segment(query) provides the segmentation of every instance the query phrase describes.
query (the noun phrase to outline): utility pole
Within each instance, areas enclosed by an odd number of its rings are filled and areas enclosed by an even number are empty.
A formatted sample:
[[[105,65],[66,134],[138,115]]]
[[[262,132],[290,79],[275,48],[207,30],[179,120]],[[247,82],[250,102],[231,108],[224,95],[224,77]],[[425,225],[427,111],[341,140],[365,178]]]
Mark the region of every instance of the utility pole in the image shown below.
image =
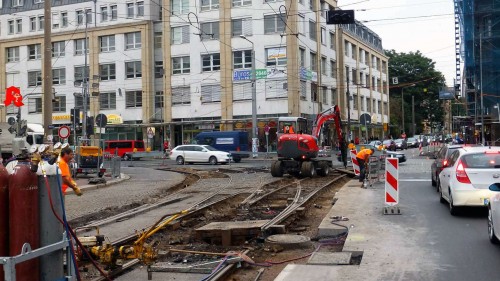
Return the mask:
[[[414,94],[412,94],[412,136],[415,136],[415,126],[416,126],[415,122],[415,118],[414,103]]]
[[[53,109],[52,106],[52,57],[51,34],[51,7],[52,1],[46,0],[44,3],[44,36],[43,45],[44,49],[43,56],[43,73],[44,79],[42,80],[43,88],[43,123],[44,129],[45,141],[48,141],[47,136],[52,135],[51,130]]]
[[[88,27],[88,13],[86,10],[85,15],[85,27],[84,50],[84,67],[83,74],[82,93],[83,109],[82,132],[82,140],[86,142],[87,140],[87,102],[89,87],[89,73],[87,72],[88,64],[88,54],[87,50],[88,48],[87,43],[88,33],[87,35]]]
[[[351,139],[351,119],[350,114],[350,102],[351,96],[350,98],[349,83],[349,75],[350,74],[346,73],[347,91],[346,90],[347,104],[347,125],[348,141],[352,140]]]
[[[255,50],[254,43],[248,39],[245,35],[240,35],[240,38],[244,39],[252,44],[251,56],[252,60],[251,71],[252,95],[252,150],[253,158],[256,158],[258,156],[258,152],[257,148],[258,146],[257,129],[258,131],[257,122],[257,104],[256,100],[257,96],[256,87],[256,65]]]
[[[482,145],[485,145],[485,141],[484,124],[484,109],[483,90],[483,85],[482,56],[482,33],[483,31],[481,29],[480,34],[480,60],[480,86],[481,84],[480,93],[480,100],[481,104],[480,108],[481,116],[481,136],[482,142],[481,140]]]

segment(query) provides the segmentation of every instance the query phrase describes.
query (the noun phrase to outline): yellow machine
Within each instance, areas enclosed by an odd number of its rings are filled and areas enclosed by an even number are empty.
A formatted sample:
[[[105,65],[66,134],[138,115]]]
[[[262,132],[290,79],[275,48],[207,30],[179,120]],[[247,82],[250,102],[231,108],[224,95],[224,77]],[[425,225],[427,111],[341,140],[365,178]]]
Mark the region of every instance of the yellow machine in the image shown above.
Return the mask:
[[[74,176],[80,173],[88,174],[97,173],[99,177],[103,176],[106,170],[103,167],[103,150],[96,146],[77,146],[75,152],[77,156],[77,166],[74,172]]]

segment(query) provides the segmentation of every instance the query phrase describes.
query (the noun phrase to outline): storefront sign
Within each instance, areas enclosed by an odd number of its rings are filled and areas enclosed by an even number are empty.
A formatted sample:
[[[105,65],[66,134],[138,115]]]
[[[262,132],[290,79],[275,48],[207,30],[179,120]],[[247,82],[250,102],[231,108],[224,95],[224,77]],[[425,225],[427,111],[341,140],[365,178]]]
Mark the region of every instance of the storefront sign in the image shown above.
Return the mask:
[[[108,122],[107,123],[108,125],[112,125],[123,124],[123,118],[119,115],[114,114],[111,114],[107,115]]]
[[[233,73],[233,80],[236,81],[250,80],[252,79],[251,70],[247,69],[240,69],[238,70],[234,70]],[[256,69],[256,78],[257,80],[269,78],[276,78],[276,76],[272,76],[276,71],[264,69]],[[283,72],[285,71],[281,70],[277,72]]]
[[[70,115],[53,115],[52,118],[53,121],[69,121],[71,119]]]
[[[300,79],[305,80],[317,81],[318,77],[318,76],[317,72],[314,72],[303,67],[301,67],[299,73]]]

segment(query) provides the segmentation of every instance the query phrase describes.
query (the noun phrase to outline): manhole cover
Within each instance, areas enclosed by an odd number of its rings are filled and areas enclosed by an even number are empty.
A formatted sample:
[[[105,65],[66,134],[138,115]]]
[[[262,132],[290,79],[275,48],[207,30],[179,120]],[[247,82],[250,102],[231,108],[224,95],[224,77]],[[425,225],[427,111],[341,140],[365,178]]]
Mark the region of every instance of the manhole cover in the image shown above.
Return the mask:
[[[306,236],[301,235],[285,234],[277,234],[279,235],[275,235],[269,236],[266,240],[267,243],[283,246],[302,246],[309,243],[310,242],[310,238]]]

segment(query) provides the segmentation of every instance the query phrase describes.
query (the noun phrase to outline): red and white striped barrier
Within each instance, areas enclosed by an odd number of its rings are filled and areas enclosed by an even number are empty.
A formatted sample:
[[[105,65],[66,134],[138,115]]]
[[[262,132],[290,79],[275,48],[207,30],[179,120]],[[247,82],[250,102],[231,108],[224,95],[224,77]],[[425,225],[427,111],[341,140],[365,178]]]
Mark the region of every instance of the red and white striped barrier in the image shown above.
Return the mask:
[[[398,206],[399,202],[399,162],[397,158],[386,158],[385,187],[385,204],[386,206],[384,210],[384,214],[401,214]]]
[[[420,142],[419,147],[419,155],[422,155],[422,142]]]
[[[356,158],[357,152],[356,150],[350,150],[350,154],[351,160],[353,166],[353,170],[356,176],[359,176],[360,174],[360,169],[359,164]]]

